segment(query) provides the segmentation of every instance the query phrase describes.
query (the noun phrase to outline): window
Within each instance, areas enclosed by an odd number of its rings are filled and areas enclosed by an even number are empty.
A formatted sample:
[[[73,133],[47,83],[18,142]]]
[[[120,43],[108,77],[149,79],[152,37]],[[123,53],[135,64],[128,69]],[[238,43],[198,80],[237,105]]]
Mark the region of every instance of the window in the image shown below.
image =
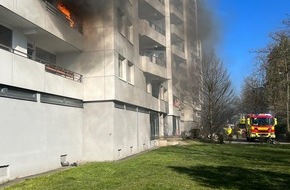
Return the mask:
[[[32,101],[37,101],[37,93],[33,91],[19,88],[15,87],[13,87],[5,85],[0,85],[0,97],[4,97],[18,99]]]
[[[40,102],[45,103],[59,105],[74,107],[83,108],[83,101],[81,100],[75,99],[59,96],[48,94],[41,94]]]
[[[0,48],[8,51],[12,51],[12,30],[1,25],[0,26]]]
[[[141,113],[149,114],[149,110],[145,108],[138,107],[138,112]]]
[[[125,29],[126,31],[125,24],[125,15],[122,10],[118,9],[118,29],[120,33],[121,33],[124,37],[126,33]]]
[[[134,65],[130,62],[128,62],[127,71],[127,80],[130,84],[134,84]]]
[[[133,44],[133,24],[132,26],[131,22],[128,21],[127,24],[127,32],[126,36],[127,40]]]
[[[162,100],[167,101],[168,101],[168,93],[167,89],[164,88],[164,92],[163,90],[164,97],[163,95],[164,99]]]
[[[121,102],[116,102],[118,101],[114,102],[114,104],[115,108],[124,109],[125,108],[125,104]]]
[[[160,85],[159,84],[155,82],[156,83],[152,82],[152,96],[158,99],[159,97],[160,89]]]
[[[161,86],[160,89],[160,99],[163,100],[164,100],[164,87]]]
[[[126,104],[126,110],[132,111],[136,111],[137,109],[137,107],[133,105]]]
[[[36,47],[36,53],[35,57],[36,56],[35,60],[41,63],[47,64],[46,63],[52,64],[56,64],[56,55],[53,54],[49,52],[38,47]]]
[[[126,72],[125,67],[125,58],[120,55],[119,54],[118,63],[118,69],[119,75],[118,73],[119,78],[124,79],[125,79],[125,70]]]
[[[35,60],[35,52],[36,54],[35,49],[35,45],[31,43],[27,43],[27,54],[29,59]]]
[[[151,139],[155,139],[159,137],[159,116],[157,112],[151,111],[150,114],[150,123],[151,135]]]
[[[152,88],[151,83],[147,81],[146,85],[146,89],[147,93],[151,93],[152,92]]]

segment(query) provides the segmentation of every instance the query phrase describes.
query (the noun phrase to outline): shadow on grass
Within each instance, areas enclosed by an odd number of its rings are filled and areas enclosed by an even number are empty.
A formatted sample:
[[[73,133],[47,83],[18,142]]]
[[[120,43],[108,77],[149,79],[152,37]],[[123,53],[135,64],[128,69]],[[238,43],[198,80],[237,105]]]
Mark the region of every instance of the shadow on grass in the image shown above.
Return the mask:
[[[221,166],[217,167],[207,166],[183,167],[175,166],[170,166],[170,168],[177,172],[182,174],[186,174],[192,178],[195,181],[206,187],[215,188],[238,189],[245,190],[252,189],[250,190],[257,189],[269,190],[282,189],[289,189],[290,179],[290,175],[281,173],[260,170],[248,169],[237,167]]]

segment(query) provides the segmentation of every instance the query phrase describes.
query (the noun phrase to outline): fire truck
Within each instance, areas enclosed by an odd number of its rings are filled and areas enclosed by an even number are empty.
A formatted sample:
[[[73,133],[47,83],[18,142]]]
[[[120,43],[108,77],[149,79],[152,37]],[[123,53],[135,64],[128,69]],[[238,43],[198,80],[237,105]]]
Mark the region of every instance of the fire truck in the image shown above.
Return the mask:
[[[268,114],[248,114],[245,116],[246,130],[246,135],[247,141],[251,141],[255,139],[266,138],[272,139],[276,137],[275,134],[275,127],[277,124],[277,119],[272,116],[274,115]]]

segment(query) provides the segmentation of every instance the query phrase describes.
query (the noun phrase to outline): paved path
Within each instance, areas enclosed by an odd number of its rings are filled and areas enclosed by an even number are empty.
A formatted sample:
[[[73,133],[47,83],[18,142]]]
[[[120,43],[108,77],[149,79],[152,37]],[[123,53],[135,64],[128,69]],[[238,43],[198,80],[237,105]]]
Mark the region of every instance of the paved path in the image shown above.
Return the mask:
[[[234,144],[257,144],[262,143],[258,140],[251,142],[248,141],[244,138],[239,138],[241,139],[233,139],[231,143]],[[278,144],[290,144],[290,142],[284,142],[274,141]],[[229,142],[230,141],[226,141],[224,142],[228,144]],[[266,144],[266,142],[263,143]]]

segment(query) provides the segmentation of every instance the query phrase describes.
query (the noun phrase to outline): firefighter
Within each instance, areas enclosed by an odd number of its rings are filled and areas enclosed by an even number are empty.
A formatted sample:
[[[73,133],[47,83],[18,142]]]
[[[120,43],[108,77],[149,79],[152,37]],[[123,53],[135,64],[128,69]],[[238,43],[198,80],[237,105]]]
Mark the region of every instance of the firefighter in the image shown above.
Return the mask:
[[[227,126],[229,127],[225,128],[225,133],[226,131],[227,138],[229,142],[230,143],[231,143],[233,135],[232,136],[233,131],[231,127],[232,126]]]

